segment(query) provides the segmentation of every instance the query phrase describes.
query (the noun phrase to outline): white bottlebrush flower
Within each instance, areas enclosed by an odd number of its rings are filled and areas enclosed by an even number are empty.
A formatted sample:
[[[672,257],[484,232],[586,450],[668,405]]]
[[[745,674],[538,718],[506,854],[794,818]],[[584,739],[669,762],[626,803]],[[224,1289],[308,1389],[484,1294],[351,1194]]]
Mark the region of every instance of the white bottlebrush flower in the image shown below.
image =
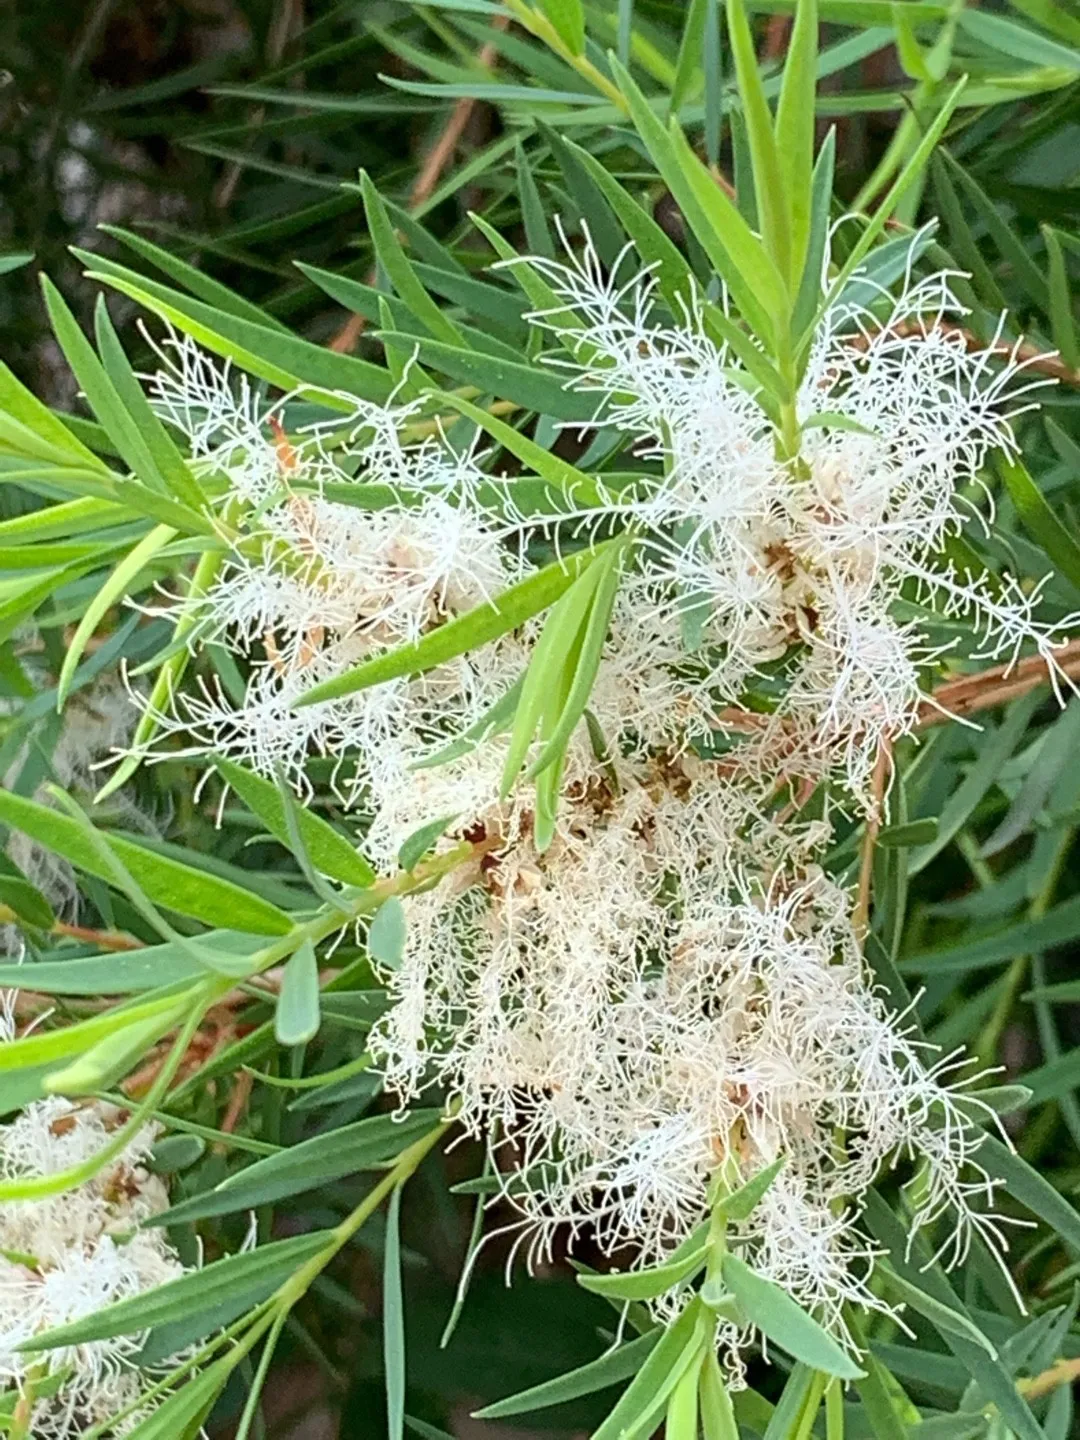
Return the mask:
[[[145,1164],[157,1132],[149,1125],[89,1181],[56,1195],[33,1200],[0,1202],[0,1380],[20,1391],[33,1385],[43,1363],[49,1375],[62,1377],[55,1392],[33,1401],[31,1433],[45,1440],[68,1440],[139,1401],[148,1384],[135,1359],[144,1337],[135,1335],[75,1344],[44,1352],[19,1353],[17,1346],[51,1329],[91,1316],[113,1302],[134,1296],[180,1276],[184,1269],[160,1228],[139,1229],[140,1223],[168,1207],[164,1181],[148,1172]],[[123,1118],[111,1105],[52,1097],[34,1102],[0,1130],[0,1174],[5,1180],[49,1176],[91,1158],[104,1148]]]
[[[371,1046],[390,1086],[406,1098],[437,1082],[459,1099],[463,1124],[488,1137],[534,1253],[543,1253],[559,1228],[588,1231],[609,1252],[634,1243],[645,1263],[664,1257],[707,1213],[709,1182],[721,1166],[745,1179],[781,1155],[786,1167],[769,1197],[730,1237],[747,1259],[843,1336],[842,1306],[876,1304],[866,1286],[873,1251],[857,1225],[858,1199],[882,1169],[916,1156],[926,1171],[915,1222],[929,1225],[947,1210],[959,1236],[976,1227],[995,1240],[994,1221],[978,1205],[993,1189],[977,1169],[978,1134],[944,1082],[944,1067],[930,1064],[868,979],[850,917],[851,897],[827,879],[812,860],[829,827],[766,821],[751,797],[717,776],[716,767],[669,758],[621,768],[619,793],[599,780],[570,789],[556,839],[542,856],[533,852],[526,829],[499,841],[469,872],[407,902],[408,940],[403,963],[385,978],[396,1003],[373,1031]]]
[[[992,452],[1017,453],[1011,421],[1029,405],[1017,348],[1002,356],[1000,343],[975,351],[944,317],[962,313],[944,273],[906,281],[896,300],[860,279],[857,304],[841,296],[820,320],[796,403],[800,448],[792,455],[730,349],[710,336],[704,303],[693,297],[674,318],[663,306],[653,271],[622,281],[618,263],[606,274],[586,236],[585,249],[562,260],[532,259],[562,303],[533,315],[533,322],[556,333],[562,349],[544,357],[567,376],[568,387],[596,395],[598,420],[631,436],[638,456],[658,459],[660,472],[580,510],[581,523],[597,526],[615,514],[644,534],[638,553],[654,612],[684,617],[684,633],[697,632],[683,677],[697,714],[738,701],[748,683],[785,665],[773,723],[742,753],[746,774],[774,774],[780,759],[789,775],[837,773],[862,795],[881,740],[911,728],[923,700],[924,676],[946,648],[935,626],[962,616],[979,636],[976,656],[1014,661],[1026,646],[1043,656],[1057,685],[1055,650],[1063,625],[1044,624],[1037,615],[1039,592],[1026,593],[1014,579],[962,573],[942,549],[975,513],[968,495]],[[901,602],[925,606],[923,619],[901,613]]]
[[[240,519],[244,528],[208,591],[164,608],[171,619],[190,621],[193,646],[216,640],[251,665],[243,698],[226,695],[218,684],[178,694],[155,720],[158,739],[181,733],[188,753],[222,752],[271,777],[281,772],[304,794],[306,761],[314,754],[334,757],[339,788],[350,799],[363,793],[374,813],[400,802],[410,764],[474,723],[518,676],[507,669],[518,653],[512,644],[489,647],[484,657],[461,656],[411,681],[402,680],[302,710],[293,708],[306,691],[389,649],[417,640],[438,624],[490,601],[528,568],[520,554],[502,541],[501,528],[474,503],[481,476],[472,453],[454,451],[440,434],[409,439],[417,401],[376,405],[347,397],[350,413],[287,437],[281,425],[288,401],[271,406],[187,340],[172,339],[152,388],[156,405],[190,442],[194,463],[210,477],[225,476],[234,508],[226,511],[230,527]],[[362,482],[388,490],[374,507],[346,503],[348,489]]]

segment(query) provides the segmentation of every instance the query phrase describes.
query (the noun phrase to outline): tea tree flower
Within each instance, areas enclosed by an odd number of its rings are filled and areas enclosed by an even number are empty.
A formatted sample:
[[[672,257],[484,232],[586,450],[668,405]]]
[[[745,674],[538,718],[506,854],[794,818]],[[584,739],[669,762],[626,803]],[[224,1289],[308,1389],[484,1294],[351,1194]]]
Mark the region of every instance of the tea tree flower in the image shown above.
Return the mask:
[[[597,419],[629,435],[639,456],[658,460],[661,472],[643,480],[626,499],[612,498],[581,518],[593,525],[612,512],[644,528],[642,568],[655,580],[656,599],[690,622],[700,699],[737,704],[748,683],[782,671],[782,690],[763,741],[743,749],[749,771],[773,769],[780,754],[787,773],[819,778],[836,771],[857,794],[864,791],[880,742],[912,727],[924,694],[924,675],[951,647],[947,623],[962,617],[980,637],[972,657],[1015,660],[1025,646],[1037,650],[1058,682],[1054,651],[1063,627],[1038,618],[1039,593],[959,565],[947,547],[977,513],[970,496],[991,453],[1016,454],[1013,423],[1031,389],[1015,350],[1002,358],[999,345],[975,352],[943,317],[962,313],[945,273],[907,281],[895,300],[858,276],[818,323],[796,405],[801,442],[792,456],[730,349],[710,336],[706,304],[697,298],[674,318],[659,304],[656,276],[648,271],[625,282],[603,271],[589,244],[563,261],[531,259],[561,299],[560,307],[533,314],[570,352],[545,357],[566,374],[568,387],[597,395]]]
[[[49,1330],[93,1315],[109,1304],[142,1293],[179,1276],[184,1269],[160,1228],[139,1229],[140,1223],[168,1207],[165,1184],[145,1168],[156,1130],[148,1126],[112,1161],[82,1185],[42,1199],[0,1202],[0,1378],[32,1398],[32,1434],[48,1440],[77,1436],[138,1401],[147,1384],[136,1363],[143,1336],[131,1335],[64,1346],[41,1352],[21,1352],[18,1347]],[[52,1175],[90,1158],[103,1148],[121,1120],[116,1109],[98,1102],[74,1103],[57,1096],[34,1102],[0,1131],[0,1174],[6,1180]]]
[[[172,706],[155,717],[159,735],[185,734],[188,752],[231,755],[270,777],[282,772],[304,791],[306,761],[313,753],[337,757],[339,782],[347,797],[367,792],[374,813],[394,797],[408,766],[474,723],[511,682],[496,645],[481,659],[465,655],[418,678],[296,711],[304,691],[493,598],[523,572],[524,563],[472,500],[481,475],[471,454],[454,452],[440,436],[408,439],[418,401],[380,406],[349,399],[350,412],[331,428],[315,424],[287,438],[280,422],[289,402],[263,405],[242,376],[239,385],[188,341],[174,342],[151,389],[162,416],[186,435],[198,470],[227,484],[222,514],[230,552],[209,590],[169,607],[167,614],[191,621],[192,644],[220,643],[250,666],[243,697],[227,693],[217,681],[176,697]],[[348,504],[350,488],[379,486],[384,499],[373,510],[363,496]]]
[[[404,963],[385,978],[396,1003],[376,1029],[371,1045],[391,1087],[410,1098],[437,1081],[459,1100],[463,1124],[488,1140],[533,1257],[547,1252],[557,1232],[588,1230],[607,1251],[635,1244],[644,1264],[664,1258],[707,1214],[710,1182],[719,1171],[747,1179],[781,1156],[785,1167],[764,1201],[730,1238],[749,1261],[842,1335],[845,1303],[874,1304],[865,1285],[873,1248],[858,1227],[857,1201],[882,1170],[917,1156],[930,1177],[916,1206],[916,1225],[930,1225],[947,1209],[961,1248],[973,1230],[998,1241],[994,1219],[980,1208],[994,1188],[978,1168],[979,1134],[944,1080],[952,1059],[936,1064],[886,1006],[866,974],[845,891],[826,878],[812,858],[826,828],[816,824],[777,825],[754,815],[754,805],[707,765],[671,761],[621,773],[619,794],[599,782],[571,793],[557,838],[542,856],[531,849],[527,832],[491,848],[468,878],[408,900],[409,936]]]

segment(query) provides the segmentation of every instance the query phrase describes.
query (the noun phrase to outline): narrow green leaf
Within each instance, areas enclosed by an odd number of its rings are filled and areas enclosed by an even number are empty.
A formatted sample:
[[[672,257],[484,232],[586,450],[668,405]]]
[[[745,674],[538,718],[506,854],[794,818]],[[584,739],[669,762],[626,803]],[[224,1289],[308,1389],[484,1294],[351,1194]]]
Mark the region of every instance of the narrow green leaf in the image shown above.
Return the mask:
[[[341,676],[313,688],[296,703],[301,707],[341,697],[400,676],[420,674],[514,629],[555,602],[612,542],[606,542],[556,561],[503,592],[501,595],[446,623],[419,639],[365,662]]]
[[[392,1191],[388,1211],[384,1253],[382,1302],[384,1363],[386,1390],[388,1440],[402,1440],[404,1424],[405,1380],[405,1341],[400,1248],[400,1208],[401,1186],[397,1185]]]
[[[659,1340],[662,1331],[654,1329],[632,1341],[608,1352],[597,1359],[548,1381],[489,1405],[473,1414],[476,1419],[499,1419],[560,1404],[605,1389],[633,1376],[640,1368]]]
[[[162,422],[154,412],[129,362],[110,319],[103,296],[99,295],[95,312],[95,334],[103,365],[121,402],[143,442],[161,485],[173,494],[177,500],[197,513],[205,508],[205,497],[193,474],[182,458]]]
[[[553,606],[533,651],[524,679],[502,775],[501,792],[505,798],[514,783],[545,714],[555,699],[555,693],[568,666],[572,664],[576,645],[585,625],[602,574],[600,564],[596,563],[585,569]]]
[[[688,98],[700,91],[703,68],[704,34],[708,0],[691,0],[686,7],[676,65],[676,74],[671,88],[670,109],[672,115],[677,115]],[[627,62],[620,55],[620,60],[625,66]]]
[[[1049,312],[1053,341],[1065,365],[1075,371],[1080,370],[1080,335],[1073,306],[1071,287],[1064,253],[1058,231],[1047,224],[1041,227],[1047,251],[1048,270]]]
[[[544,204],[537,185],[533,169],[528,160],[523,146],[518,142],[515,147],[515,162],[518,198],[520,204],[528,249],[533,255],[553,259],[556,253],[544,209]]]
[[[33,1031],[0,1047],[0,1071],[5,1073],[48,1063],[52,1064],[89,1051],[101,1041],[107,1040],[127,1026],[139,1024],[145,1020],[172,1017],[178,1008],[178,997],[173,993],[114,1009],[88,1019],[54,1029]]]
[[[936,817],[927,817],[922,819],[884,828],[877,837],[877,845],[887,848],[901,849],[929,844],[936,840],[940,823]]]
[[[305,1044],[317,1034],[320,1026],[320,1002],[318,964],[314,948],[310,940],[305,940],[289,959],[283,970],[280,990],[275,1010],[275,1034],[279,1044],[289,1046]]]
[[[1074,696],[1063,711],[1053,722],[1043,739],[1034,762],[1025,777],[1004,818],[984,844],[980,852],[983,857],[989,857],[1003,850],[1028,830],[1042,813],[1066,767],[1072,763],[1080,745],[1080,698]]]
[[[470,419],[531,469],[554,489],[558,497],[554,502],[556,510],[562,505],[569,512],[603,505],[607,494],[602,484],[569,462],[557,456],[498,417],[467,400],[445,391],[439,398],[441,403],[456,410]]]
[[[403,956],[407,933],[407,924],[404,906],[398,897],[392,895],[381,905],[372,918],[369,928],[367,944],[370,955],[382,965],[390,969],[399,968]]]
[[[700,1376],[700,1411],[704,1440],[739,1440],[739,1428],[728,1387],[721,1372],[715,1346],[710,1346],[704,1358]]]
[[[579,56],[584,54],[586,41],[585,14],[582,0],[539,0],[540,8],[572,55]]]
[[[574,421],[587,424],[595,418],[597,401],[595,395],[568,390],[558,375],[545,367],[512,362],[502,357],[416,335],[408,335],[409,342],[416,347],[420,359],[427,365],[464,385],[472,386],[482,393],[496,395],[525,409],[545,414],[562,421]]]
[[[148,850],[134,840],[115,832],[101,837],[152,900],[166,908],[224,929],[238,928],[259,934],[282,935],[292,928],[292,920],[280,909],[237,885]],[[22,831],[85,872],[111,882],[113,877],[75,820],[35,801],[0,791],[0,822]]]
[[[25,879],[15,875],[0,873],[0,905],[6,906],[19,920],[41,929],[51,929],[56,918],[51,906],[42,892]],[[0,966],[0,970],[8,967]]]
[[[829,131],[815,161],[811,183],[810,217],[805,260],[792,320],[792,331],[794,338],[800,336],[813,321],[822,292],[824,263],[832,216],[831,210],[833,197],[836,141],[836,132],[834,126]]]
[[[1080,73],[1080,58],[1075,47],[1058,44],[1027,26],[1022,25],[1001,15],[975,11],[962,10],[957,14],[961,27],[976,40],[1012,60],[1023,59],[1037,66],[1059,68]]]
[[[695,235],[726,284],[739,311],[755,331],[764,336],[771,335],[774,316],[783,314],[787,303],[785,285],[778,270],[741,215],[696,156],[676,126],[665,129],[633,79],[615,63],[615,77],[629,105],[636,129]]]
[[[158,1408],[149,1410],[126,1431],[127,1440],[195,1440],[207,1416],[233,1372],[240,1363],[245,1352],[238,1347],[229,1351],[205,1369],[196,1373],[179,1389],[168,1395]],[[98,1440],[102,1432],[98,1427],[84,1433]]]
[[[798,0],[784,71],[776,118],[776,146],[779,168],[787,201],[791,251],[789,285],[793,295],[799,293],[807,260],[812,221],[813,204],[816,67],[818,44],[818,16],[816,0]]]
[[[848,1325],[863,1352],[862,1361],[867,1374],[855,1383],[859,1398],[865,1410],[876,1440],[912,1440],[911,1433],[898,1413],[899,1397],[893,1398],[897,1385],[879,1359],[865,1344],[859,1316],[849,1314]]]
[[[988,1355],[982,1347],[961,1336],[941,1331],[943,1340],[978,1386],[986,1402],[994,1404],[1008,1428],[1021,1440],[1045,1440],[1030,1407],[1016,1389],[1014,1378],[1001,1361]],[[919,1288],[928,1291],[946,1306],[961,1311],[963,1307],[937,1264],[921,1264],[917,1254],[909,1257],[909,1228],[902,1225],[882,1197],[872,1190],[865,1199],[863,1214],[870,1231],[887,1249],[894,1269]]]
[[[942,150],[941,158],[973,206],[1003,258],[1008,262],[1014,277],[1038,306],[1044,311],[1048,308],[1049,296],[1046,280],[1030,256],[1028,247],[1023,238],[1005,221],[994,202],[972,175],[946,150]]]
[[[553,707],[554,724],[542,726],[541,737],[543,742],[540,753],[529,768],[528,777],[534,778],[561,760],[571,736],[584,715],[598,671],[621,576],[621,554],[616,547],[604,555],[591,570],[598,576],[594,594],[585,619],[570,682],[557,710]]]
[[[185,996],[169,1010],[134,1020],[116,1029],[61,1069],[50,1072],[44,1079],[43,1088],[47,1094],[82,1095],[96,1094],[112,1085],[145,1060],[155,1044],[182,1022],[190,1008],[190,1000]]]
[[[624,245],[625,237],[613,214],[604,192],[594,179],[590,171],[580,161],[576,152],[558,131],[539,120],[537,126],[539,134],[548,145],[561,170],[574,204],[588,228],[593,245],[604,264],[610,266],[614,265]]]
[[[729,1252],[723,1258],[721,1270],[724,1281],[747,1317],[765,1336],[797,1359],[819,1371],[848,1380],[861,1378],[864,1373],[834,1339],[780,1287],[758,1275],[743,1261]]]
[[[345,883],[363,888],[375,883],[375,872],[354,845],[326,821],[306,807],[297,807],[296,820],[309,858],[321,872]],[[231,761],[215,756],[214,764],[226,782],[261,820],[271,834],[287,848],[291,847],[284,799],[276,785]]]
[[[909,860],[909,875],[916,876],[949,845],[967,822],[976,805],[996,782],[1002,767],[1017,747],[1040,700],[1039,694],[1035,693],[1018,700],[1008,711],[1001,725],[994,731],[982,736],[978,757],[961,784],[945,804],[939,821],[937,835],[933,841],[915,851]]]
[[[421,826],[403,841],[398,852],[398,861],[402,870],[409,871],[415,868],[457,817],[453,814],[439,817]]]
[[[880,1261],[876,1269],[885,1279],[886,1284],[904,1301],[929,1321],[941,1333],[960,1337],[977,1345],[993,1358],[997,1353],[993,1345],[973,1321],[904,1278]]]
[[[1080,895],[1060,903],[1039,919],[1022,919],[986,937],[916,953],[902,960],[898,968],[905,973],[961,974],[1071,942],[1080,935]]]
[[[1080,545],[1058,518],[1021,460],[999,456],[998,468],[1024,526],[1050,559],[1058,572],[1067,579],[1074,589],[1080,592]]]
[[[698,1440],[698,1400],[699,1368],[691,1363],[685,1370],[669,1397],[664,1429],[666,1440]]]
[[[684,1257],[638,1271],[594,1275],[581,1273],[577,1277],[578,1283],[585,1289],[602,1296],[622,1300],[639,1300],[655,1298],[696,1275],[705,1266],[709,1253],[705,1246]]]
[[[437,1110],[413,1111],[400,1122],[390,1115],[378,1115],[320,1134],[252,1164],[234,1174],[206,1194],[195,1196],[148,1220],[147,1224],[178,1224],[254,1208],[315,1189],[339,1179],[384,1165],[440,1122],[441,1112]]]
[[[158,525],[130,550],[92,597],[66,650],[57,686],[57,710],[62,709],[70,690],[75,673],[89,643],[107,611],[130,593],[138,576],[170,542],[177,532],[169,526]]]
[[[206,971],[191,955],[190,950],[170,942],[123,952],[74,958],[70,960],[0,964],[0,987],[29,989],[49,995],[106,996],[139,993],[205,977]],[[267,944],[267,937],[222,930],[200,935],[199,947],[239,959],[253,955]]]
[[[936,116],[858,239],[835,279],[820,309],[828,309],[844,289],[847,283],[863,263],[899,202],[913,185],[919,180],[964,91],[967,81],[963,76],[945,98]],[[809,333],[803,337],[801,348],[805,347],[811,337]]]
[[[362,170],[360,180],[369,233],[379,262],[391,283],[413,314],[432,335],[455,346],[464,342],[457,327],[440,309],[431,298],[418,278],[394,230],[384,205],[367,172]]]
[[[719,1198],[717,1204],[727,1218],[737,1221],[746,1220],[767,1192],[786,1163],[786,1156],[781,1156],[765,1167],[731,1194]]]
[[[58,458],[60,464],[72,465],[86,470],[90,473],[111,477],[111,472],[105,462],[77,438],[63,421],[38,400],[14,375],[6,364],[0,363],[0,408],[31,437],[37,436],[45,447],[45,452]]]
[[[220,356],[234,360],[243,370],[287,391],[304,388],[308,397],[347,414],[353,410],[352,394],[381,404],[387,400],[394,383],[386,370],[354,357],[343,355],[268,326],[260,325],[216,309],[94,255],[83,257],[91,266],[86,275],[119,291]]]
[[[752,162],[757,211],[766,248],[779,274],[793,284],[792,241],[788,210],[794,199],[787,191],[788,182],[802,158],[803,145],[798,146],[786,169],[782,166],[770,111],[764,92],[753,41],[743,0],[727,0],[728,30]],[[808,9],[807,0],[800,0],[792,46],[799,45],[798,80],[793,71],[789,97],[788,132],[813,124],[815,36],[808,71],[805,67],[807,42],[805,28],[800,31],[799,18]],[[805,210],[808,225],[810,164],[807,158],[805,175],[798,178],[804,193],[800,204]],[[794,107],[803,103],[805,83],[809,80],[811,101],[808,114],[794,115]]]
[[[495,735],[500,734],[511,727],[523,684],[523,675],[471,726],[457,738],[438,751],[413,764],[412,769],[419,770],[434,768],[470,754]],[[399,853],[399,860],[404,868],[411,868]]]
[[[655,1415],[659,1419],[667,1398],[696,1354],[711,1319],[700,1303],[694,1301],[688,1305],[653,1347],[629,1386],[607,1417],[593,1433],[591,1440],[617,1440],[636,1431],[646,1419]]]
[[[1009,1194],[1047,1224],[1056,1235],[1075,1253],[1080,1254],[1080,1213],[1048,1180],[1012,1149],[993,1135],[985,1135],[978,1149],[978,1164],[991,1178],[1001,1181]]]
[[[46,305],[56,338],[91,408],[128,467],[147,485],[163,490],[165,485],[151,454],[100,360],[80,328],[61,294],[46,275],[41,275],[41,284]]]
[[[290,333],[285,325],[266,310],[255,305],[196,267],[180,259],[143,236],[115,225],[103,224],[99,228],[128,247],[208,305],[259,325],[277,330],[286,335]]]

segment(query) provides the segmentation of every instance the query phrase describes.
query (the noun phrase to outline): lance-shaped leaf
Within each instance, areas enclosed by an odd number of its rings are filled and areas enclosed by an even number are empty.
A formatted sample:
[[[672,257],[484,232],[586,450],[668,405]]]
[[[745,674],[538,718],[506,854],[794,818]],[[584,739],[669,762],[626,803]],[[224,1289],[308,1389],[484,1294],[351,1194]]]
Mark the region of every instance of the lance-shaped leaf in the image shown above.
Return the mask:
[[[149,850],[132,840],[114,832],[101,837],[150,898],[165,908],[222,928],[238,928],[259,934],[282,935],[292,929],[292,921],[283,911],[238,885]],[[112,882],[113,875],[85,834],[82,826],[74,819],[51,808],[13,794],[0,792],[0,821],[24,832],[87,873]]]
[[[120,602],[130,593],[135,580],[177,534],[171,526],[159,525],[151,530],[120,562],[92,597],[66,650],[57,686],[57,709],[61,709],[69,693],[76,669],[89,643],[106,613],[113,605]]]
[[[661,1331],[657,1328],[583,1366],[487,1406],[473,1414],[476,1419],[499,1419],[556,1405],[608,1388],[635,1375],[660,1339]]]
[[[306,807],[297,807],[295,819],[309,859],[322,873],[351,885],[366,887],[375,882],[375,872],[354,845],[326,821]],[[216,756],[213,763],[224,779],[281,844],[291,849],[291,839],[285,800],[278,786],[233,762]]]
[[[246,1210],[323,1186],[343,1177],[384,1165],[408,1146],[430,1132],[443,1118],[439,1110],[423,1110],[412,1112],[400,1122],[390,1115],[379,1115],[320,1134],[259,1161],[234,1174],[208,1193],[186,1200],[145,1222],[152,1225],[181,1223]]]
[[[781,199],[786,199],[790,242],[789,286],[793,294],[798,295],[805,271],[813,209],[815,108],[818,25],[817,0],[798,0],[794,24],[788,48],[776,117],[776,145],[778,164],[783,183]]]
[[[813,61],[816,48],[816,26],[809,57],[805,53],[809,44],[805,24],[806,0],[799,5],[785,73],[785,89],[789,90],[785,118],[786,139],[793,148],[784,171],[782,167],[773,122],[764,91],[753,41],[743,0],[727,0],[728,29],[752,163],[756,206],[767,251],[780,275],[792,281],[792,249],[788,207],[795,201],[789,189],[796,168],[802,168],[806,126],[812,128],[814,80]],[[809,161],[798,178],[805,233],[809,210]],[[805,104],[807,83],[810,97],[809,113],[796,116],[794,111]]]
[[[726,283],[741,314],[758,334],[769,335],[773,317],[783,314],[787,303],[785,282],[759,240],[694,152],[676,125],[666,129],[630,75],[616,64],[615,76],[629,104],[634,123],[651,156],[702,247]]]
[[[765,1336],[797,1359],[818,1370],[845,1380],[861,1379],[863,1373],[835,1339],[779,1286],[757,1274],[743,1261],[729,1252],[723,1258],[721,1272],[725,1283],[746,1316]]]
[[[553,607],[534,650],[524,679],[502,777],[501,793],[505,796],[513,785],[535,736],[537,727],[550,711],[559,684],[576,659],[603,573],[601,563],[596,563],[584,571]],[[603,557],[606,563],[610,549]]]
[[[320,1024],[320,1002],[318,964],[314,948],[310,940],[305,940],[289,959],[283,969],[280,990],[275,1010],[275,1037],[282,1046],[304,1045],[317,1034]]]
[[[911,1307],[926,1318],[940,1333],[952,1335],[973,1342],[993,1357],[997,1352],[990,1341],[970,1318],[944,1303],[900,1275],[883,1261],[875,1268],[885,1279],[888,1286]]]
[[[1035,541],[1039,544],[1060,574],[1067,579],[1074,590],[1080,591],[1080,544],[1064,526],[1021,460],[1001,456],[998,462],[999,470],[1022,522]]]
[[[609,541],[559,560],[514,585],[495,598],[429,632],[420,639],[374,657],[342,675],[311,689],[297,703],[299,707],[336,699],[401,676],[422,673],[513,630],[554,603],[613,541]]]
[[[847,259],[833,281],[828,294],[819,308],[819,314],[830,307],[862,264],[885,227],[897,204],[921,176],[962,95],[966,85],[966,77],[962,77],[945,98],[937,115],[853,247]],[[812,336],[809,332],[803,337],[802,346],[808,344]]]
[[[578,1275],[578,1283],[585,1289],[600,1295],[621,1300],[639,1300],[655,1298],[696,1275],[705,1266],[709,1253],[708,1247],[702,1246],[685,1256],[638,1271],[597,1275],[583,1273]]]
[[[205,497],[193,474],[181,456],[164,425],[153,410],[127,358],[108,313],[103,296],[99,295],[95,311],[95,335],[104,368],[115,390],[145,446],[154,470],[162,485],[181,502],[197,512],[205,508]]]

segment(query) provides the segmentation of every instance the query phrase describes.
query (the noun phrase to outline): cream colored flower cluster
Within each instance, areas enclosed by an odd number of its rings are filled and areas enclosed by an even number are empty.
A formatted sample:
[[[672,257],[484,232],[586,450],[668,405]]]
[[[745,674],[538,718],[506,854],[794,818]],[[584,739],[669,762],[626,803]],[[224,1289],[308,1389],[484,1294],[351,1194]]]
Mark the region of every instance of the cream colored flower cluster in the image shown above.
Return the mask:
[[[978,1133],[945,1082],[957,1059],[930,1055],[872,988],[850,917],[851,897],[816,864],[827,825],[770,821],[712,765],[670,755],[572,783],[556,840],[538,855],[520,819],[495,806],[469,832],[494,845],[440,889],[407,900],[409,942],[403,964],[385,976],[395,1002],[370,1042],[390,1086],[408,1101],[435,1084],[459,1099],[463,1124],[487,1138],[502,1194],[521,1215],[514,1228],[532,1258],[546,1256],[556,1237],[585,1231],[608,1252],[635,1245],[644,1263],[661,1261],[707,1214],[707,1190],[716,1170],[747,1179],[781,1156],[787,1162],[760,1205],[732,1234],[748,1260],[842,1335],[845,1302],[873,1303],[865,1284],[871,1250],[857,1223],[857,1200],[882,1170],[918,1158],[925,1177],[914,1223],[928,1226],[947,1211],[958,1254],[976,1230],[998,1243],[994,1218],[980,1207],[994,1189],[977,1165]]]
[[[702,1219],[717,1168],[745,1179],[782,1156],[783,1170],[733,1240],[754,1266],[844,1337],[844,1304],[876,1305],[867,1283],[874,1252],[858,1226],[859,1198],[882,1171],[908,1158],[922,1167],[916,1224],[947,1217],[957,1255],[975,1230],[1001,1246],[971,1111],[948,1087],[958,1058],[934,1056],[886,1005],[867,970],[847,888],[821,869],[836,802],[870,809],[869,776],[883,742],[909,730],[957,618],[979,633],[982,655],[1011,658],[1030,645],[1052,668],[1059,627],[1041,621],[1039,592],[956,568],[947,549],[969,515],[990,452],[1016,450],[1008,414],[1021,407],[1016,358],[972,352],[943,319],[955,306],[946,276],[907,280],[894,302],[863,281],[857,303],[841,297],[818,328],[797,403],[795,454],[749,377],[708,333],[701,304],[672,320],[648,272],[622,285],[587,249],[563,262],[531,260],[559,301],[532,322],[552,333],[568,387],[595,394],[597,424],[622,435],[637,469],[624,487],[540,513],[474,449],[452,448],[423,399],[354,406],[342,422],[283,430],[288,403],[269,406],[185,341],[172,341],[152,396],[215,491],[227,556],[213,580],[169,609],[184,621],[192,650],[213,641],[242,660],[241,686],[185,691],[158,720],[165,737],[184,735],[189,753],[224,753],[306,791],[309,758],[330,756],[343,794],[363,801],[371,856],[390,866],[404,838],[431,821],[476,844],[475,861],[408,903],[405,955],[385,977],[393,1003],[371,1041],[388,1083],[406,1102],[435,1084],[458,1101],[465,1126],[484,1137],[532,1253],[543,1252],[562,1226],[658,1260]],[[488,717],[529,665],[545,617],[424,673],[295,710],[302,692],[474,609],[533,572],[538,543],[558,547],[618,529],[632,533],[587,713],[569,740],[554,839],[537,850],[528,783],[499,799],[508,738]],[[784,802],[818,784],[824,799],[814,822]]]
[[[144,1337],[131,1335],[64,1346],[44,1352],[21,1352],[18,1347],[52,1329],[95,1315],[109,1304],[141,1294],[183,1274],[184,1268],[159,1227],[140,1229],[141,1222],[168,1208],[166,1184],[147,1169],[147,1158],[156,1137],[155,1127],[147,1127],[88,1182],[41,1199],[0,1202],[0,1380],[33,1398],[30,1433],[42,1440],[68,1440],[137,1403],[146,1388],[146,1374],[136,1362]],[[0,1128],[0,1176],[6,1181],[47,1177],[93,1159],[108,1144],[123,1117],[110,1105],[52,1097],[30,1103],[14,1121]],[[126,1422],[109,1434],[126,1433]],[[131,1425],[146,1409],[134,1410]]]

